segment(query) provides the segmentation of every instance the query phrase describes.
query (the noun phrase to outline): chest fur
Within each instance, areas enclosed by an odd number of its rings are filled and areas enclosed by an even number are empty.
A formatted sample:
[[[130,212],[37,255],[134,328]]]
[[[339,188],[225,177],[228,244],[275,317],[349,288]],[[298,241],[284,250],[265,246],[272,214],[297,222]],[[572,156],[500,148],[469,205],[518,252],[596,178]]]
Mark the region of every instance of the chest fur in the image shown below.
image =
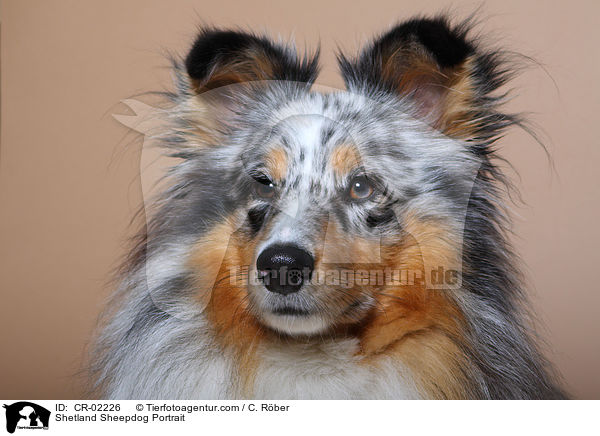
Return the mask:
[[[355,340],[346,340],[321,343],[317,345],[282,344],[259,350],[260,358],[254,379],[252,397],[260,399],[413,399],[420,398],[407,368],[385,356],[369,361],[355,354],[359,343]]]

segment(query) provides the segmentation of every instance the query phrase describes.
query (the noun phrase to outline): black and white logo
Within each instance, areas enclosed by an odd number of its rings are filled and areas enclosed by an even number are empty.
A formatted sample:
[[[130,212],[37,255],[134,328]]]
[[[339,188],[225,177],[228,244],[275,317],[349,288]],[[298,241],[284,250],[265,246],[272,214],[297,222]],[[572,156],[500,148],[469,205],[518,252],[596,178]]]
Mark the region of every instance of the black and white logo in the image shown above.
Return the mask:
[[[34,403],[25,401],[21,401],[8,405],[2,405],[6,410],[6,430],[10,433],[14,433],[16,429],[48,429],[51,412],[45,408]]]

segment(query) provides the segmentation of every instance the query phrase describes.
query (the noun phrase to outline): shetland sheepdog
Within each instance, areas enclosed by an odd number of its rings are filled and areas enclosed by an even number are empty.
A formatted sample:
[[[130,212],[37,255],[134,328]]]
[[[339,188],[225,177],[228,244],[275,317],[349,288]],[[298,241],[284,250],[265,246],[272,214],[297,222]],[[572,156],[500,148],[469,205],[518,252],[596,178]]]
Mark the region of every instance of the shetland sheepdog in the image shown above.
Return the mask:
[[[117,292],[109,304],[92,361],[94,384],[100,397],[116,399],[547,399],[564,397],[551,367],[538,348],[527,313],[521,275],[507,235],[510,225],[504,203],[507,181],[500,168],[495,144],[509,126],[523,126],[521,116],[501,110],[507,95],[499,89],[512,77],[511,63],[503,51],[483,49],[468,23],[454,24],[447,17],[417,18],[400,23],[365,46],[356,56],[337,54],[345,90],[317,90],[318,54],[299,54],[290,45],[238,30],[202,29],[185,59],[173,61],[176,90],[170,93],[162,130],[156,136],[167,154],[178,160],[168,175],[169,186],[159,195],[121,270]]]

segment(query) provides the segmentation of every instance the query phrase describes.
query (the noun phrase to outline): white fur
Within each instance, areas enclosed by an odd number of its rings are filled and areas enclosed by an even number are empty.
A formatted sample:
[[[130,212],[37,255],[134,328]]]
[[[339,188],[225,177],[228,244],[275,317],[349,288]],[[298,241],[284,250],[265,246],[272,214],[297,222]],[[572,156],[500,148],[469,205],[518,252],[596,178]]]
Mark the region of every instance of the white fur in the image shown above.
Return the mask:
[[[385,356],[380,357],[375,367],[363,362],[361,357],[354,355],[358,348],[358,341],[354,339],[324,341],[319,344],[294,345],[290,344],[265,347],[261,353],[262,361],[259,368],[254,387],[254,396],[259,399],[416,399],[421,398],[408,371],[397,362]]]

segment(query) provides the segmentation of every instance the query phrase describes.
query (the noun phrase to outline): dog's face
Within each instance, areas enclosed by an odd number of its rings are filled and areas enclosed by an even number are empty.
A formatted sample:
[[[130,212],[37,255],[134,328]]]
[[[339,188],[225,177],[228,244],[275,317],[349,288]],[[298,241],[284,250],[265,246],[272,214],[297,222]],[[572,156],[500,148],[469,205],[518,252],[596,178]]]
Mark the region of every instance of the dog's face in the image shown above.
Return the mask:
[[[245,223],[254,248],[250,263],[250,277],[258,277],[259,281],[249,280],[248,291],[253,311],[262,322],[280,331],[305,334],[319,333],[334,325],[360,321],[375,304],[374,287],[356,282],[353,272],[360,269],[369,270],[382,263],[380,251],[382,244],[394,247],[400,242],[401,228],[396,216],[399,206],[415,196],[415,170],[402,146],[409,138],[400,138],[408,132],[399,125],[397,117],[367,99],[356,95],[342,93],[328,95],[314,94],[271,111],[272,127],[267,123],[268,136],[260,146],[246,151],[242,157],[245,175],[250,176],[251,186],[244,210],[248,218]],[[394,156],[394,164],[384,157]],[[404,160],[404,171],[398,164]]]
[[[261,124],[236,133],[229,139],[233,143],[244,143],[233,170],[239,177],[229,188],[240,195],[233,202],[239,206],[233,215],[238,217],[238,240],[245,253],[241,257],[248,268],[247,292],[252,313],[265,324],[280,331],[293,334],[317,334],[333,326],[361,321],[377,303],[379,294],[386,294],[386,284],[371,282],[371,275],[376,271],[407,269],[411,265],[421,274],[422,266],[413,264],[418,260],[404,257],[401,252],[414,241],[407,228],[426,205],[432,226],[443,226],[452,199],[446,198],[436,187],[443,177],[461,187],[463,173],[470,175],[468,158],[459,142],[444,137],[402,110],[402,106],[390,101],[374,101],[358,94],[344,92],[329,94],[311,94],[270,109],[263,108]]]
[[[241,311],[264,326],[289,335],[316,335],[335,328],[363,322],[373,308],[384,305],[383,300],[408,298],[403,288],[423,287],[430,272],[426,265],[451,271],[459,265],[462,227],[468,196],[481,159],[466,141],[480,134],[486,113],[480,105],[478,77],[486,63],[475,56],[473,47],[460,45],[449,35],[443,35],[452,49],[439,54],[422,42],[409,26],[372,44],[354,61],[340,59],[348,90],[322,93],[309,90],[316,75],[316,60],[299,60],[294,53],[254,36],[230,32],[205,32],[199,37],[186,61],[189,91],[180,109],[180,133],[195,157],[185,166],[192,205],[186,211],[202,211],[207,227],[196,244],[190,265],[195,271],[200,292],[212,289],[204,299],[211,304],[216,317],[234,319]],[[395,273],[408,274],[403,283],[388,281]]]

